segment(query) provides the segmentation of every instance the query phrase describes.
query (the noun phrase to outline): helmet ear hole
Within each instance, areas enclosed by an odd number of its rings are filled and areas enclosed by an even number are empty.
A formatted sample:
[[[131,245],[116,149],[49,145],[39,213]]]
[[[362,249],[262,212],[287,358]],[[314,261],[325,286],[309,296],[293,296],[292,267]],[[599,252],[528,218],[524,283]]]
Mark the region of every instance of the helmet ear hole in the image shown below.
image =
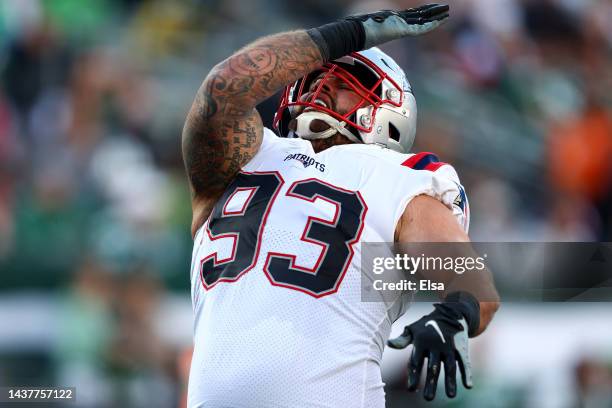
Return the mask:
[[[391,123],[389,123],[389,138],[399,143],[400,137],[400,133],[398,129]]]

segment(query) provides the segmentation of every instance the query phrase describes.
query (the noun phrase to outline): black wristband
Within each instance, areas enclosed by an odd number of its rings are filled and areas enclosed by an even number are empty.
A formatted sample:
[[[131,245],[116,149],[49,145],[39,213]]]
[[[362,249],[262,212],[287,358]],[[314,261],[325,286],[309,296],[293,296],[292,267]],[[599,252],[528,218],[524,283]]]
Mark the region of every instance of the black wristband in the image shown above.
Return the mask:
[[[308,30],[307,32],[318,47],[325,62],[331,61],[349,54],[355,51],[361,51],[365,43],[365,30],[362,23],[356,20],[350,20],[341,20]]]
[[[444,300],[444,304],[450,306],[461,314],[465,319],[468,326],[468,333],[469,337],[474,337],[478,331],[480,324],[480,306],[478,301],[474,296],[467,292],[463,292],[454,292],[446,296]]]

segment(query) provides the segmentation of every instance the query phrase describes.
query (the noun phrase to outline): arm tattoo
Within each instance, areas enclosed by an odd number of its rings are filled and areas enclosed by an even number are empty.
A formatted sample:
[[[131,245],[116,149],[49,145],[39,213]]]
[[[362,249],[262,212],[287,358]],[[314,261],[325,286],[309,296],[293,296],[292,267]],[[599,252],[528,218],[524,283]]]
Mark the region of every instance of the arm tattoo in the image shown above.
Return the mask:
[[[216,201],[241,168],[257,153],[263,137],[263,125],[255,107],[258,103],[271,96],[281,88],[303,76],[322,65],[323,61],[318,48],[305,31],[295,31],[263,38],[246,47],[216,66],[205,79],[197,94],[187,118],[183,132],[182,150],[194,200]]]

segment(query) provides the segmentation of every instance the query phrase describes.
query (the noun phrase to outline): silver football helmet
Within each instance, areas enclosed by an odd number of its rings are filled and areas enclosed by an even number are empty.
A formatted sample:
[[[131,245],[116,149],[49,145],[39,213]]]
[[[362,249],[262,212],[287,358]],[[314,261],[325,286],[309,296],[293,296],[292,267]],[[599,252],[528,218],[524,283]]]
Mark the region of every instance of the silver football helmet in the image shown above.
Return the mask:
[[[337,132],[342,134],[355,143],[378,144],[402,153],[408,153],[415,139],[417,109],[414,95],[404,72],[393,59],[376,47],[351,54],[326,64],[320,69],[312,72],[286,88],[282,96],[279,107],[274,119],[274,127],[283,136],[296,136],[306,139],[318,139],[330,137]],[[319,97],[325,81],[332,76],[342,81],[362,98],[346,113],[342,114],[329,108]],[[311,125],[315,120],[323,121],[330,127],[324,131],[313,131]],[[322,78],[314,90],[310,90],[312,82],[316,78]],[[295,120],[290,129],[289,123]]]

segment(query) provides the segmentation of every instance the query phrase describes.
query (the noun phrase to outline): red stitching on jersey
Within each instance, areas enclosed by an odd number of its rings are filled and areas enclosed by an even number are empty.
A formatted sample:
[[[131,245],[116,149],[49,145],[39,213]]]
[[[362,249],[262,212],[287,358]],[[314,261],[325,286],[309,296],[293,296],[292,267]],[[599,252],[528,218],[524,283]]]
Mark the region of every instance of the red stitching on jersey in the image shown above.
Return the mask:
[[[301,236],[300,240],[322,246],[323,248],[318,258],[314,268],[310,269],[294,264],[298,255],[269,252],[263,267],[264,272],[271,285],[295,290],[307,294],[316,298],[320,298],[337,292],[343,280],[350,265],[355,252],[353,246],[358,243],[362,234],[365,223],[365,217],[368,211],[368,207],[360,192],[348,190],[316,178],[310,178],[294,182],[288,189],[286,195],[314,203],[318,199],[322,199],[335,205],[335,212],[333,221],[323,219],[312,216],[309,216]],[[317,181],[331,188],[348,193],[355,193],[364,207],[363,211],[360,218],[360,224],[359,229],[354,240],[348,242],[349,253],[343,269],[333,289],[329,291],[317,294],[300,287],[274,281],[268,269],[271,256],[275,256],[291,260],[290,267],[305,272],[315,275],[318,271],[321,262],[325,257],[329,248],[329,244],[310,239],[306,236],[314,220],[330,225],[334,225],[337,221],[339,213],[340,207],[339,203],[322,196],[316,195],[311,199],[290,193],[296,184],[310,181],[312,180]]]
[[[411,157],[404,161],[401,165],[412,169],[418,162],[428,155],[432,155],[435,156],[435,154],[430,152],[421,152]],[[423,170],[426,170],[434,172],[438,170],[441,167],[448,164],[444,162],[436,162],[427,164]]]
[[[226,201],[221,212],[222,216],[227,216],[244,215],[245,211],[249,204],[255,193],[259,187],[240,187],[235,190]],[[236,211],[227,211],[227,206],[231,201],[237,193],[242,191],[249,191],[249,195],[243,204],[241,208]]]
[[[207,233],[211,241],[229,237],[233,238],[232,253],[230,257],[221,261],[217,261],[217,252],[214,252],[200,261],[199,273],[201,282],[206,291],[210,290],[220,282],[235,282],[248,272],[255,267],[258,262],[262,239],[263,234],[269,213],[284,183],[284,180],[279,171],[255,172],[248,172],[242,171],[239,173],[248,174],[274,174],[279,178],[280,183],[269,203],[265,212],[258,232],[257,247],[254,255],[252,264],[245,269],[233,278],[220,278],[211,285],[207,285],[202,275],[202,267],[203,263],[212,257],[214,257],[214,266],[233,261],[235,257],[236,246],[239,233],[233,233],[223,234],[216,237],[212,236],[209,229],[209,222],[212,215],[212,211],[206,222],[205,227]]]
[[[405,166],[411,168],[420,160],[424,157],[429,154],[433,154],[434,153],[427,152],[424,152],[416,154],[415,155],[409,158],[400,165]]]

